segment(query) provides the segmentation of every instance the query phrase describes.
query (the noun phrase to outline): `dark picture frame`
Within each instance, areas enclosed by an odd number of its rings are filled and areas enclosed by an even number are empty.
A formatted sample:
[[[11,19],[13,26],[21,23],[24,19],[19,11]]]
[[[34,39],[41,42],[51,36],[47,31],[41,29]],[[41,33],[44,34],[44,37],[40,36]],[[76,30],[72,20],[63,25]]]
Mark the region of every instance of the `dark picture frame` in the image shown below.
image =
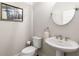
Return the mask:
[[[5,3],[1,3],[1,20],[5,21],[9,21],[22,22],[23,20],[23,9],[18,7],[13,6]]]

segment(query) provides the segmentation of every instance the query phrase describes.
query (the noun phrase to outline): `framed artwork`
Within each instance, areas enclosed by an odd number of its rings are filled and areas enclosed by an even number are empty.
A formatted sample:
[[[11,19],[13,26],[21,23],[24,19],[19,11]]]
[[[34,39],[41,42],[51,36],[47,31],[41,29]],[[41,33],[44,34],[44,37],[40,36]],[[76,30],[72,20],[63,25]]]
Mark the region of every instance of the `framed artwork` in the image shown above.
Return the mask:
[[[1,20],[5,21],[9,21],[22,22],[23,20],[23,9],[21,8],[10,5],[9,4],[1,3]]]

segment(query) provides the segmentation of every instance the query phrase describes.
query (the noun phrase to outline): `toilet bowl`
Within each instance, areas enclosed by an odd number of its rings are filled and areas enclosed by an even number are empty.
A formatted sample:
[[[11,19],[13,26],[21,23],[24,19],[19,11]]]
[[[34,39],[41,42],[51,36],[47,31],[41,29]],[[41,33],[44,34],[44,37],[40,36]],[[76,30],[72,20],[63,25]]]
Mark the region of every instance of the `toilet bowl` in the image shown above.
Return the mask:
[[[36,52],[37,48],[33,47],[34,46],[30,46],[25,48],[24,48],[21,53],[22,56],[34,56]]]
[[[35,56],[37,53],[37,51],[40,47],[41,49],[41,40],[42,38],[36,36],[32,37],[33,39],[33,45],[31,46],[29,46],[25,48],[22,50],[20,55],[23,56]]]

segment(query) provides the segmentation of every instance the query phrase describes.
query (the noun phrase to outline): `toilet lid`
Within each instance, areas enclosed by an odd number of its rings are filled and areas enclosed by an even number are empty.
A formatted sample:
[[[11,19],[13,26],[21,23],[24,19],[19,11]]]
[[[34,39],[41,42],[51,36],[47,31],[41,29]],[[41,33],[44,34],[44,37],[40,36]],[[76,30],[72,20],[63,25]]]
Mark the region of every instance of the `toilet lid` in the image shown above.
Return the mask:
[[[22,50],[22,53],[28,53],[33,52],[37,49],[35,47],[31,46],[27,47]]]

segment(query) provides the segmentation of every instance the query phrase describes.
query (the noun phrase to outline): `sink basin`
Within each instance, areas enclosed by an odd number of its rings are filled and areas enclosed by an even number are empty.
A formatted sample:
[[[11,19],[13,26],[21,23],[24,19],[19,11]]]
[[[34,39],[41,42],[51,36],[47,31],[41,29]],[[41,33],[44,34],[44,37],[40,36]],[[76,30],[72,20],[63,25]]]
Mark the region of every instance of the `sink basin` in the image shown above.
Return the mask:
[[[55,38],[57,37],[53,37],[45,39],[45,42],[49,45],[55,48],[56,48],[57,51],[66,52],[72,52],[76,51],[79,47],[78,43],[72,40],[66,40],[68,41],[64,40],[60,40]]]

